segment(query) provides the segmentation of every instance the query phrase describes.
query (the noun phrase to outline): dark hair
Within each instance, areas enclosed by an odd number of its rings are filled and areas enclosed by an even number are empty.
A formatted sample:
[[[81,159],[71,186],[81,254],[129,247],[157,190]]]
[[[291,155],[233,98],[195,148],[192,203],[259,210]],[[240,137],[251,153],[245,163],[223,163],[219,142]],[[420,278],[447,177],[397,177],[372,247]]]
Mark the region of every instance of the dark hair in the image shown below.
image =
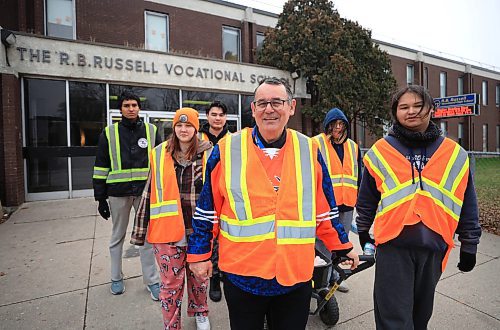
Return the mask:
[[[419,112],[419,115],[425,107],[429,107],[429,112],[435,108],[434,101],[429,92],[429,91],[422,86],[418,85],[408,85],[408,86],[400,89],[395,92],[392,97],[391,104],[391,113],[394,120],[397,121],[396,117],[397,109],[399,102],[400,98],[406,93],[412,93],[417,95],[421,97],[423,102],[422,106]]]
[[[216,107],[221,108],[223,113],[223,114],[227,114],[227,107],[223,102],[216,100],[215,99],[206,109],[206,115],[208,115],[211,108]]]
[[[118,100],[118,108],[121,109],[123,101],[128,100],[133,100],[137,101],[139,108],[141,108],[141,102],[139,96],[138,96],[129,90],[124,90],[121,94]]]
[[[268,77],[263,79],[259,82],[259,86],[255,89],[254,94],[255,94],[257,90],[261,85],[265,84],[278,85],[282,85],[285,87],[289,102],[293,99],[293,94],[291,90],[291,88],[289,84],[285,79],[274,77]]]

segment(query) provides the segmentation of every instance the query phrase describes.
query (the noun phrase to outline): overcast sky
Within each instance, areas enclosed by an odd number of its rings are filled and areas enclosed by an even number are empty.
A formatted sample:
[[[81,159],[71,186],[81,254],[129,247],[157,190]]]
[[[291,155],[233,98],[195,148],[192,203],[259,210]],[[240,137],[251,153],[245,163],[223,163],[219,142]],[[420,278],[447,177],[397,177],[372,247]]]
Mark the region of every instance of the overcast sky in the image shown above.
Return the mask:
[[[333,0],[334,5],[341,16],[356,21],[365,28],[372,30],[372,38],[384,41],[448,58],[480,66],[500,72],[500,0],[416,0],[412,1],[404,0]],[[281,13],[285,0],[228,0],[232,2],[276,13]]]

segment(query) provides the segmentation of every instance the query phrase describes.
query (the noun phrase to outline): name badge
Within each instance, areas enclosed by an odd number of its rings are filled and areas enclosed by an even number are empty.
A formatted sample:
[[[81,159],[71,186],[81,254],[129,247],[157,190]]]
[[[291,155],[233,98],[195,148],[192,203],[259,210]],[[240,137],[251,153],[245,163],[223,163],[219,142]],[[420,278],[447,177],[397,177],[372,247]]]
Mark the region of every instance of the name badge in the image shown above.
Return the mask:
[[[146,138],[140,138],[138,141],[138,146],[142,148],[146,148],[148,147],[148,143]]]

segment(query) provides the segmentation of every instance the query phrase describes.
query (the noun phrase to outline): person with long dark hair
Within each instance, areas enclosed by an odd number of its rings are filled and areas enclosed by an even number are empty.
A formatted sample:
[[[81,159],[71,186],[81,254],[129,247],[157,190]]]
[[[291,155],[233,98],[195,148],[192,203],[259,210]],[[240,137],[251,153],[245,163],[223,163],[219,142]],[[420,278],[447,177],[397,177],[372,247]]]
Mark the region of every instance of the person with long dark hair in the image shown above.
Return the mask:
[[[428,91],[421,86],[411,85],[396,92],[392,100],[392,115],[394,120],[388,135],[374,144],[363,159],[365,166],[357,204],[357,225],[361,246],[373,241],[369,233],[370,226],[374,225],[374,241],[376,245],[376,258],[374,292],[374,310],[377,329],[426,329],[433,310],[434,295],[437,283],[445,267],[451,250],[454,246],[455,232],[461,244],[458,268],[464,272],[470,271],[475,267],[477,247],[481,233],[478,221],[478,206],[467,152],[451,139],[443,137],[438,127],[430,120],[434,105],[433,100]]]

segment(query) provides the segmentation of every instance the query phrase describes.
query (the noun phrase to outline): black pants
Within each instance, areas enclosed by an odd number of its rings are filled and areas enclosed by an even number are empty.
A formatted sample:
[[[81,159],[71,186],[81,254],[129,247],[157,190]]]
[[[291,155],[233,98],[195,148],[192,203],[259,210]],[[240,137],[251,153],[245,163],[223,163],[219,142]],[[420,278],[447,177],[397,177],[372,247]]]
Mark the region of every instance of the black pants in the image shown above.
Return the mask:
[[[224,292],[229,312],[230,325],[232,330],[263,330],[264,316],[266,316],[270,329],[277,330],[304,330],[306,326],[308,318],[312,287],[309,281],[295,290],[286,294],[277,296],[261,296],[252,294],[244,291],[237,287],[226,279],[224,282]]]
[[[376,254],[374,294],[375,321],[377,329],[426,329],[432,314],[435,290],[437,284],[442,273],[441,264],[445,253],[419,248],[404,248],[387,244],[378,245]]]

